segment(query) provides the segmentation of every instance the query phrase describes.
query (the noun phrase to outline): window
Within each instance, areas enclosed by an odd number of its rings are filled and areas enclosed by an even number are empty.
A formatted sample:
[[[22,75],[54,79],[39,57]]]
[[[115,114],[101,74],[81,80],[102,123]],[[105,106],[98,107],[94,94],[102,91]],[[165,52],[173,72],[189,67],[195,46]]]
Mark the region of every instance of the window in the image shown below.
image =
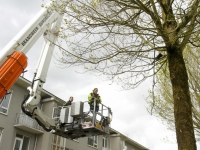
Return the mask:
[[[13,150],[28,150],[29,148],[29,144],[30,138],[19,134],[17,134],[15,140],[14,146]]]
[[[121,141],[122,148],[123,150],[127,150],[127,146],[125,145],[125,141]]]
[[[102,147],[107,148],[108,138],[107,137],[103,137],[102,146]]]
[[[97,136],[91,136],[89,137],[88,138],[88,145],[93,146],[91,147],[97,148],[98,142],[97,144],[98,138]]]
[[[3,130],[4,129],[0,128],[0,143],[1,145],[2,133],[3,135]]]
[[[65,143],[67,142],[65,141],[66,139],[60,136],[54,135],[53,134],[53,139],[52,150],[72,150],[68,148],[67,148]]]
[[[1,99],[0,100],[0,113],[2,113],[7,114],[10,101],[11,99],[12,92],[10,89],[9,93],[10,91],[11,93],[7,95]]]

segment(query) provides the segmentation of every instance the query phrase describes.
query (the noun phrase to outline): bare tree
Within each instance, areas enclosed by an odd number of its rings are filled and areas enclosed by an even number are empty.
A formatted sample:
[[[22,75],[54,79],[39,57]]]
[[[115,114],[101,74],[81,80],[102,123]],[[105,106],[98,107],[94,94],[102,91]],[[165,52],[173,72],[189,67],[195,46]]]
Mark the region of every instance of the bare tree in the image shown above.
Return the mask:
[[[55,8],[60,10],[65,16],[61,30],[57,33],[63,40],[59,43],[55,43],[61,50],[60,62],[66,66],[77,65],[84,65],[87,70],[94,70],[105,75],[110,79],[120,84],[125,89],[131,89],[136,87],[143,81],[154,74],[153,69],[154,65],[162,67],[167,61],[172,86],[174,109],[175,126],[178,146],[178,150],[196,150],[196,144],[192,116],[192,106],[189,89],[187,71],[183,57],[183,51],[190,42],[194,47],[198,46],[197,42],[199,38],[199,8],[199,0],[78,0],[74,1],[69,1],[59,7]],[[68,6],[65,10],[63,6]]]

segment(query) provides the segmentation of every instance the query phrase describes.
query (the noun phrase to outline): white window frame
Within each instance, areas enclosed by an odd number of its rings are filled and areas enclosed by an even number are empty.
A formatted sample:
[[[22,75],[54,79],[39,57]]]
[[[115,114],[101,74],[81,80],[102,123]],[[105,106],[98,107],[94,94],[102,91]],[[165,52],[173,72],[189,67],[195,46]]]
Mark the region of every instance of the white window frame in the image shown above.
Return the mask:
[[[22,137],[17,137],[17,135],[16,135],[13,147],[13,150],[14,150],[16,142],[16,140],[20,140],[21,141],[20,146],[20,150],[22,150],[24,139],[25,137],[29,139],[28,143],[28,147],[27,150],[29,150],[30,142],[31,138],[28,136],[23,135],[21,134],[17,134],[21,136]]]
[[[16,141],[19,140],[20,141],[20,145],[19,149],[21,150],[22,149],[23,139],[18,137],[15,137],[15,142],[14,143],[13,150],[15,149]]]
[[[3,134],[3,128],[0,128],[0,145],[1,147],[1,142]]]
[[[89,136],[88,139],[88,146],[90,146],[94,148],[98,148],[98,136]],[[89,140],[92,140],[92,144],[89,143]],[[95,143],[95,141],[96,141],[96,142]]]
[[[1,102],[0,107],[1,108],[7,111],[6,112],[3,112],[0,110],[0,112],[1,114],[6,114],[7,115],[8,114],[9,106],[10,106],[10,102],[11,102],[12,96],[13,95],[13,90],[11,89],[8,92],[10,92],[10,94],[9,95],[6,95],[6,97],[4,97],[5,99],[3,99],[3,101]],[[2,106],[3,105],[3,103],[6,100],[10,101],[8,102],[8,106],[7,107]],[[9,96],[9,97],[8,97]]]
[[[108,137],[104,136],[103,135],[102,142],[102,147],[104,148],[108,148]]]
[[[66,139],[62,137],[57,135],[53,135],[52,137],[54,137],[52,139],[51,150],[59,150],[57,149],[62,150],[72,150],[66,147]]]

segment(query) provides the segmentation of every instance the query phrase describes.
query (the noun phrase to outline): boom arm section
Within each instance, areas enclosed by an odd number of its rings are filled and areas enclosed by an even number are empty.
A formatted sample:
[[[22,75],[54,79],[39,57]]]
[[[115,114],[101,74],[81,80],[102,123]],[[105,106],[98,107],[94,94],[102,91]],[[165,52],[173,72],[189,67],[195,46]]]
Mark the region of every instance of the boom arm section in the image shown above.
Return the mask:
[[[32,86],[28,87],[29,93],[28,97],[24,100],[22,105],[22,109],[25,113],[31,117],[35,118],[45,129],[49,131],[53,128],[55,128],[55,119],[49,118],[41,111],[37,105],[41,102],[41,91],[47,75],[47,73],[53,52],[55,46],[51,43],[56,41],[57,37],[55,33],[57,33],[60,27],[63,16],[63,14],[54,10],[54,8],[62,6],[65,0],[57,0],[50,3],[39,12],[16,36],[7,44],[0,54],[0,89],[0,96],[1,99],[4,95],[11,87],[23,71],[27,65],[27,60],[25,55],[35,43],[39,38],[43,34],[44,35],[45,43],[39,59]],[[12,56],[16,53],[23,56],[23,63],[19,62],[20,58]],[[10,57],[16,61],[7,61],[7,57]],[[24,67],[21,69],[16,68],[16,64],[20,64],[18,65]],[[16,74],[16,70],[18,73]],[[9,81],[8,79],[9,76]]]
[[[33,118],[36,118],[45,126],[46,130],[50,130],[53,128],[55,128],[55,124],[56,124],[54,119],[49,118],[42,112],[38,106],[41,100],[41,93],[43,85],[45,82],[49,66],[52,56],[54,48],[54,44],[50,43],[53,42],[55,42],[56,38],[51,32],[46,31],[45,34],[45,38],[49,39],[44,41],[46,42],[45,43],[43,47],[43,51],[42,52],[39,60],[38,65],[33,82],[32,86],[28,88],[30,95],[28,99],[23,106],[30,112],[31,112]],[[52,25],[52,27],[51,31],[53,31],[53,29],[56,31],[58,31],[54,29],[58,29],[60,26],[62,18],[63,17],[59,17],[56,22]]]
[[[51,25],[60,15],[58,12],[52,11],[51,7],[55,6],[54,5],[53,3],[50,3],[48,7],[47,5],[47,8],[42,8],[42,10],[20,31],[5,47],[1,50],[0,61],[0,65],[6,60],[7,56],[11,54],[15,51],[20,51],[26,54],[39,38]]]
[[[59,6],[57,5],[62,5],[62,0],[57,0],[57,3],[53,2],[49,4],[46,8],[42,8],[42,9],[33,19],[3,48],[0,53],[0,98],[2,98],[5,94],[11,87],[17,79],[22,72],[23,72],[27,65],[27,59],[25,55],[35,43],[43,33],[47,32],[47,28],[49,32],[53,24],[55,24],[55,22],[59,22],[59,19],[62,18],[62,14],[59,13],[55,11],[53,11],[53,7]],[[21,62],[18,60],[21,58],[13,56],[14,52],[23,57],[23,61]],[[17,64],[22,66],[22,68],[18,67],[17,66],[16,68]],[[57,28],[58,30],[59,26],[57,23]],[[15,72],[20,71],[19,74]],[[8,57],[12,59],[8,60]],[[15,60],[13,63],[13,59]]]

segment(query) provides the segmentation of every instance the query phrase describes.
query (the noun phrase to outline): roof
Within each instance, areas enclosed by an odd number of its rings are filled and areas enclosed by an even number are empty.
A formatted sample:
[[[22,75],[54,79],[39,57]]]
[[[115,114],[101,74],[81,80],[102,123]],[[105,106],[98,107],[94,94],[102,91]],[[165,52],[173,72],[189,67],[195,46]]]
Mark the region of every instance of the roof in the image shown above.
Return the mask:
[[[142,150],[149,150],[149,149],[145,147],[133,140],[119,132],[110,127],[110,132],[111,136],[117,136],[122,137],[125,141],[126,142],[131,144]]]

